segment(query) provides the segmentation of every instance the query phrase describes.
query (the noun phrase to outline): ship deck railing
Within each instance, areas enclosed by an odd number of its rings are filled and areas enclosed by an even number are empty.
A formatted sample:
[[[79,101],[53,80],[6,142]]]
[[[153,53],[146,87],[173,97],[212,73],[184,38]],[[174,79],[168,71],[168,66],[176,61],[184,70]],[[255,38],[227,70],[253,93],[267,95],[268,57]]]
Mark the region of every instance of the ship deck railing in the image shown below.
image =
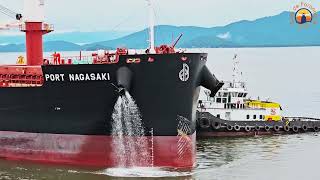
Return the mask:
[[[44,64],[47,65],[70,65],[87,64],[114,64],[118,63],[118,59],[119,57],[110,58],[106,57],[102,58],[98,58],[94,56],[69,56],[67,57],[62,57],[59,62],[59,60],[54,60],[54,58],[53,57],[47,58],[44,59]]]
[[[318,118],[304,117],[284,117],[282,118],[290,121],[320,121],[320,119]]]

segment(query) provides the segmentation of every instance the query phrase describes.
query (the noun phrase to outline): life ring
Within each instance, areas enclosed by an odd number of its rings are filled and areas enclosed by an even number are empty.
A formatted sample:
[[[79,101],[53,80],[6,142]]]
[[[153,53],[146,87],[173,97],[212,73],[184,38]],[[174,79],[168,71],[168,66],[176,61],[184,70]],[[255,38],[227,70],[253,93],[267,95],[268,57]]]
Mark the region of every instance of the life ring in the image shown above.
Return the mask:
[[[244,128],[246,132],[250,132],[251,130],[251,126],[245,126]]]
[[[284,131],[289,132],[290,130],[290,126],[286,125],[282,128],[284,128]]]
[[[297,133],[298,131],[299,133],[299,127],[294,125],[292,128],[293,132]]]
[[[239,125],[235,125],[234,128],[236,131],[240,131],[241,127]]]
[[[213,121],[212,122],[211,124],[213,129],[215,130],[219,130],[221,127],[221,123]]]
[[[199,124],[200,128],[205,129],[209,128],[211,123],[209,119],[205,118],[200,118],[199,120]]]
[[[270,126],[266,125],[265,125],[264,129],[267,131],[268,131],[272,128]]]
[[[234,127],[228,124],[227,126],[227,130],[230,131],[231,131],[235,128]]]
[[[320,128],[318,126],[314,126],[313,128],[314,132],[318,132]]]
[[[280,126],[276,125],[273,127],[274,131],[278,132],[279,130],[280,132]]]
[[[308,131],[308,126],[306,125],[302,125],[302,129],[305,131]]]

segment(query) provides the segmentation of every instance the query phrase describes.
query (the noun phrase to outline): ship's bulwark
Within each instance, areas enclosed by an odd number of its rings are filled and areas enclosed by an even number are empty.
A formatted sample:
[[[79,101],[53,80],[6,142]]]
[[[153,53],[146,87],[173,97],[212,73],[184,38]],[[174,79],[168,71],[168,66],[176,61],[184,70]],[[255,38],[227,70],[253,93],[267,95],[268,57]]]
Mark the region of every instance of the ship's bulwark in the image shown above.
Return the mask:
[[[52,162],[66,162],[72,156],[85,160],[92,155],[97,157],[91,159],[101,159],[108,158],[113,150],[111,144],[111,127],[113,108],[119,95],[118,83],[121,78],[116,76],[120,67],[127,67],[131,73],[124,73],[132,77],[122,79],[130,79],[130,87],[129,91],[139,107],[146,132],[153,130],[153,134],[147,133],[148,138],[154,137],[154,150],[160,153],[154,153],[155,166],[174,167],[192,167],[195,162],[195,127],[196,109],[199,92],[199,86],[203,82],[201,78],[205,65],[207,54],[166,54],[168,55],[134,55],[120,56],[120,61],[116,64],[68,65],[53,66],[49,65],[42,67],[45,80],[43,87],[23,88],[0,88],[0,117],[0,138],[5,138],[1,140],[0,156],[10,158],[24,159],[42,161],[44,155],[34,152],[53,153],[47,161]],[[51,146],[46,146],[45,143],[59,144],[59,137],[66,144],[70,143],[77,147],[61,146],[56,155],[56,147],[50,150]],[[81,165],[101,165],[104,163],[75,160]],[[140,59],[141,63],[127,63],[127,59]],[[26,138],[27,143],[23,140],[23,136],[35,136],[31,143],[32,138]],[[184,147],[189,148],[176,152],[181,146],[181,139]],[[76,141],[76,137],[82,140],[76,146],[72,141]],[[154,62],[147,62],[150,56],[154,59]],[[177,158],[186,152],[185,158]],[[19,137],[21,138],[16,140],[14,132]],[[93,149],[83,149],[83,147],[92,147]],[[211,84],[212,91],[217,91]],[[6,133],[10,137],[6,140]],[[109,148],[99,149],[103,146]],[[40,149],[44,146],[48,149]],[[157,158],[161,158],[157,164]],[[77,146],[82,143],[81,147]]]

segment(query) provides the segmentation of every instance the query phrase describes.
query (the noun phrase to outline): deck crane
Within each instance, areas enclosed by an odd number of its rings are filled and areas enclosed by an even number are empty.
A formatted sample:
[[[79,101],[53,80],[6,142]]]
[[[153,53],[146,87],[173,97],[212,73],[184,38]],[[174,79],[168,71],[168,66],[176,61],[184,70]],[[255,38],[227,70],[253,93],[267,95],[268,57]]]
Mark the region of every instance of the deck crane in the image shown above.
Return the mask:
[[[0,12],[16,20],[14,23],[7,24],[3,26],[0,25],[0,29],[9,29],[14,27],[18,27],[20,31],[25,32],[26,36],[26,45],[27,65],[32,66],[43,65],[43,35],[49,33],[53,31],[53,26],[48,24],[44,22],[45,17],[44,16],[45,11],[44,10],[44,4],[45,6],[44,0],[24,0],[24,10],[23,15],[15,12],[1,5],[0,6]]]
[[[1,5],[0,6],[0,11],[1,13],[6,15],[11,18],[13,18],[19,21],[22,19],[22,14],[18,13],[15,12]]]
[[[14,27],[19,27],[19,25],[23,22],[21,22],[23,17],[22,14],[18,13],[15,12],[2,5],[0,5],[0,13],[1,13],[13,19],[15,19],[15,22],[2,25],[0,23],[0,30],[7,30]]]

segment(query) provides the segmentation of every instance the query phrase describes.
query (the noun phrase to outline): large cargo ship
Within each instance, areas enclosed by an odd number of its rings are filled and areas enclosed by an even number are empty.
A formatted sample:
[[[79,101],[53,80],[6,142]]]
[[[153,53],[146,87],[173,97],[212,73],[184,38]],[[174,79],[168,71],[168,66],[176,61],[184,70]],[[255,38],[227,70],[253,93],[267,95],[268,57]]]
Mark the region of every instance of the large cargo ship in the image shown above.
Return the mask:
[[[223,84],[219,81],[210,72],[206,66],[207,54],[203,53],[195,53],[175,52],[174,45],[154,47],[153,26],[150,27],[151,37],[150,47],[143,54],[135,53],[131,54],[125,49],[118,49],[113,52],[98,53],[90,57],[78,57],[79,64],[72,58],[61,58],[55,55],[53,60],[43,58],[42,45],[42,35],[52,31],[52,27],[44,22],[42,13],[44,4],[42,0],[26,0],[27,11],[19,28],[26,33],[26,64],[20,65],[0,65],[0,157],[15,160],[27,160],[40,162],[103,167],[114,167],[119,166],[118,147],[115,143],[119,137],[113,134],[113,126],[115,106],[120,96],[131,95],[139,109],[145,134],[138,136],[133,136],[124,132],[122,140],[126,141],[143,139],[150,157],[138,156],[139,159],[151,159],[134,165],[142,166],[192,168],[195,164],[196,114],[200,85],[210,90],[213,97]],[[133,164],[127,163],[120,165],[129,166]]]

